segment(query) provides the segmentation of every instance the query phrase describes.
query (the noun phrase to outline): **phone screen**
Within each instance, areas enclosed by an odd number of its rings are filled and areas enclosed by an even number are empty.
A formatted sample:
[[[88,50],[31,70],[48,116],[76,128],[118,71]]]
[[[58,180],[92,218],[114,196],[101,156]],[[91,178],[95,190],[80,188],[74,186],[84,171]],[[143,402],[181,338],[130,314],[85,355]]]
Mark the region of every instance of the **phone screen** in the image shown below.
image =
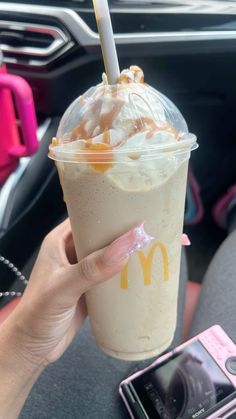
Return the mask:
[[[194,419],[204,417],[206,412],[228,396],[235,392],[235,388],[224,373],[199,341],[195,341],[184,348],[182,351],[175,354],[170,358],[132,381],[131,385],[133,393],[137,395],[141,402],[146,412],[151,418],[170,419]]]

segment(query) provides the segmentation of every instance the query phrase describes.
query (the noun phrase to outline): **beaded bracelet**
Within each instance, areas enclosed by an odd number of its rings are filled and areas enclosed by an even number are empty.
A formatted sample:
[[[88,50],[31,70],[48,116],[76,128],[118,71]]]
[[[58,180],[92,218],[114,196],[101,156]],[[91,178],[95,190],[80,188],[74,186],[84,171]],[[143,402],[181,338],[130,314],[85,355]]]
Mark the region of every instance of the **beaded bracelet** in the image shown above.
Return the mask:
[[[25,286],[28,284],[28,280],[25,277],[18,269],[14,264],[4,257],[5,256],[0,255],[0,262],[4,264],[7,268],[13,272],[20,281],[22,281]],[[9,291],[6,292],[0,292],[0,297],[9,297],[7,296],[16,297],[21,296],[22,294],[21,292]]]

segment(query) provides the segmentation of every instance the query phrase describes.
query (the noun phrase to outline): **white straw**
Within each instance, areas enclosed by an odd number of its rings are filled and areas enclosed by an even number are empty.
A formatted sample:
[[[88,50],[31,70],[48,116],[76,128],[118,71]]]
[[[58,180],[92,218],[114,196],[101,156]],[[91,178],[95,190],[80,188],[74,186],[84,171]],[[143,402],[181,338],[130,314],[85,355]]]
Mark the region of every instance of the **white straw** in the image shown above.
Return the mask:
[[[108,4],[107,0],[93,0],[94,7],[98,30],[100,38],[102,52],[105,69],[109,84],[116,84],[118,81],[120,75],[120,71],[114,38],[110,16]]]

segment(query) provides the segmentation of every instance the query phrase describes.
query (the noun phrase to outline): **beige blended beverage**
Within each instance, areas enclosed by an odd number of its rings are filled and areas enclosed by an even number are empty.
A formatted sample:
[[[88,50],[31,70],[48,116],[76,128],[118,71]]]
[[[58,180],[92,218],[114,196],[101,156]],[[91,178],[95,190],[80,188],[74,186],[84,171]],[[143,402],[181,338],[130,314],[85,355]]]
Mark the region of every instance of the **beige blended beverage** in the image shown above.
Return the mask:
[[[155,238],[147,249],[136,251],[130,258],[128,264],[123,271],[104,283],[98,285],[85,294],[91,326],[98,346],[111,356],[129,360],[141,360],[157,355],[169,346],[173,338],[176,326],[181,244],[188,162],[191,150],[196,147],[196,137],[189,133],[185,121],[175,105],[164,96],[144,83],[143,73],[138,67],[134,66],[122,72],[118,84],[113,86],[108,85],[105,78],[102,84],[90,89],[70,106],[62,118],[57,135],[50,147],[50,157],[56,161],[65,200],[71,222],[77,254],[79,259],[98,249],[107,245],[121,234],[137,225],[136,232],[139,236],[144,221],[146,232]]]

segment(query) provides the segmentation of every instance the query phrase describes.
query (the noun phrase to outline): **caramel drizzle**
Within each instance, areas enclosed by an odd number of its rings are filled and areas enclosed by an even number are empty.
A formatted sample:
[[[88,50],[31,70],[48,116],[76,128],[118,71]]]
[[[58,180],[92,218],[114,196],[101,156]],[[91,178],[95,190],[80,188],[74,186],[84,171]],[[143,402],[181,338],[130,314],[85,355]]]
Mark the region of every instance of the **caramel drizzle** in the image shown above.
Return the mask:
[[[99,120],[100,131],[103,132],[111,128],[112,125],[114,120],[119,113],[124,103],[125,102],[117,100],[115,104],[113,104],[111,111],[100,115],[100,122]]]
[[[95,151],[98,153],[92,153],[88,156],[86,158],[91,167],[100,172],[104,172],[113,165],[110,162],[112,156],[110,153],[106,156],[106,151],[113,149],[110,143],[110,134],[109,130],[112,125],[114,120],[120,111],[123,105],[123,102],[119,101],[112,107],[111,111],[100,116],[99,125],[100,129],[103,133],[103,142],[98,144],[93,144],[92,141],[91,134],[95,128],[94,126],[88,131],[85,127],[88,121],[87,119],[83,120],[72,132],[72,137],[74,140],[78,138],[86,140],[86,147],[90,152]],[[173,134],[177,140],[180,138],[179,134],[175,128],[166,123],[160,126],[151,118],[147,117],[141,117],[131,122],[132,122],[132,129],[127,134],[126,138],[124,138],[122,142],[126,141],[134,135],[140,132],[148,131],[146,135],[146,140],[151,140],[155,132],[162,131],[167,131],[173,133]],[[101,109],[101,104],[98,100],[94,105],[93,110],[99,112]],[[107,162],[103,160],[109,160]],[[103,150],[105,153],[102,153]]]
[[[110,129],[112,125],[114,120],[119,113],[124,103],[124,102],[120,100],[113,104],[112,109],[108,112],[101,115],[102,102],[99,98],[92,106],[92,115],[98,115],[98,121],[95,117],[94,122],[88,129],[86,126],[90,122],[87,118],[81,121],[79,125],[74,128],[71,134],[71,138],[74,140],[78,139],[90,140],[93,132],[97,125],[100,127],[100,132],[104,133]]]
[[[72,130],[71,137],[74,140],[78,139],[89,140],[91,137],[93,132],[97,125],[97,121],[95,117],[92,124],[91,125],[91,121],[87,118],[85,118],[85,119],[81,121],[79,125],[78,125]],[[93,115],[99,115],[101,110],[102,104],[101,98],[92,104],[91,109]],[[90,125],[89,129],[85,126],[88,124]]]
[[[112,163],[111,162],[112,158],[112,154],[110,153],[106,154],[106,152],[111,150],[111,146],[109,144],[103,143],[100,143],[96,144],[92,144],[88,145],[88,149],[89,153],[86,155],[86,159],[90,166],[97,171],[104,173],[108,168],[112,167]],[[109,135],[109,132],[106,133]]]
[[[146,134],[146,139],[148,140],[152,139],[153,136],[155,132],[161,131],[165,131],[169,132],[173,134],[177,141],[181,138],[181,134],[172,126],[170,124],[166,123],[162,125],[157,125],[153,120],[155,127],[150,127],[150,131]]]
[[[70,137],[74,140],[78,139],[82,139],[86,141],[86,145],[85,146],[92,154],[85,158],[91,166],[96,170],[103,172],[113,165],[110,162],[111,154],[106,155],[106,151],[110,150],[113,148],[110,144],[110,135],[109,131],[111,128],[115,119],[119,113],[124,103],[122,100],[117,100],[113,105],[109,112],[101,114],[102,103],[102,99],[97,99],[92,105],[93,123],[87,118],[81,121],[73,130]],[[146,139],[151,140],[155,132],[162,131],[167,131],[172,133],[178,141],[181,136],[174,127],[167,123],[159,126],[151,117],[141,117],[134,120],[127,120],[126,122],[131,123],[132,127],[127,134],[116,147],[125,142],[134,135],[138,133],[148,131],[146,134]],[[96,127],[99,127],[100,133],[103,133],[103,142],[98,144],[92,144],[92,135]],[[117,91],[112,92],[112,96],[116,95]],[[97,157],[95,153],[91,151],[97,151]]]
[[[134,74],[135,81],[138,81],[140,83],[144,83],[144,76],[143,72],[140,67],[139,67],[135,65],[131,66],[130,65],[130,69]]]
[[[87,129],[85,127],[88,121],[87,119],[83,119],[80,124],[74,128],[71,134],[71,138],[74,140],[78,139],[87,139]]]
[[[53,137],[50,145],[52,146],[50,147],[54,147],[58,145],[58,142],[56,137]]]
[[[106,144],[110,144],[110,133],[108,130],[104,132],[103,135],[103,143]]]
[[[120,76],[119,83],[127,84],[132,83],[144,83],[144,76],[143,72],[140,67],[133,65],[135,66],[130,66],[128,72],[122,72]],[[132,77],[131,75],[132,73]]]
[[[152,118],[146,117],[140,117],[134,121],[132,129],[129,132],[126,138],[126,140],[127,140],[134,135],[140,132],[148,131],[146,135],[146,139],[149,140],[153,137],[154,133],[160,131],[166,131],[170,132],[174,135],[177,140],[180,138],[180,135],[175,128],[170,125],[170,124],[166,123],[162,125],[158,125]]]

